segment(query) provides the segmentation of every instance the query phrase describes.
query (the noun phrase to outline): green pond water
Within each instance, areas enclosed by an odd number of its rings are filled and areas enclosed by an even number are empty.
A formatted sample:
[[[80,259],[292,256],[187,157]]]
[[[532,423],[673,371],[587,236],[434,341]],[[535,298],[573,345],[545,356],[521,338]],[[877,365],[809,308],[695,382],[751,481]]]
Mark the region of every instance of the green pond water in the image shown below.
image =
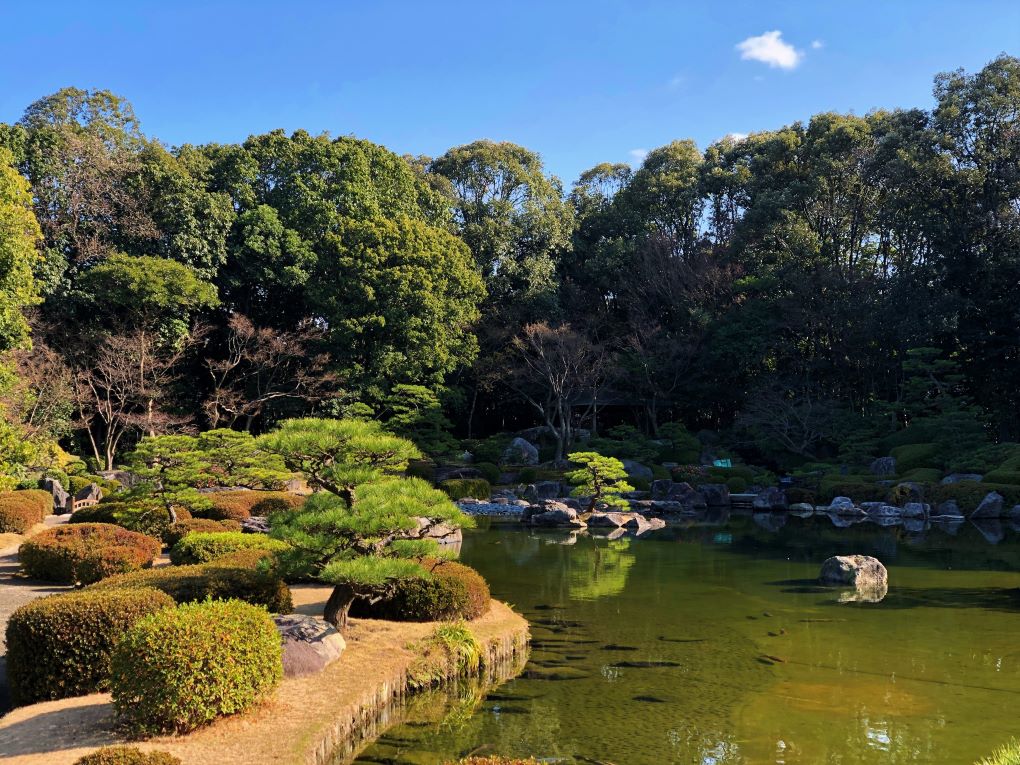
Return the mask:
[[[419,698],[397,714],[403,719],[361,754],[357,762],[437,765],[470,753],[533,756],[550,761],[626,765],[757,763],[815,764],[972,763],[1020,731],[1020,534],[997,522],[953,528],[885,527],[865,523],[839,529],[828,517],[720,515],[637,538],[605,539],[495,525],[467,533],[460,557],[486,575],[495,596],[512,604],[532,622],[533,648],[525,673],[495,689],[465,688]],[[847,592],[816,587],[819,564],[830,554],[875,554],[891,572],[889,594],[879,603],[846,602]]]

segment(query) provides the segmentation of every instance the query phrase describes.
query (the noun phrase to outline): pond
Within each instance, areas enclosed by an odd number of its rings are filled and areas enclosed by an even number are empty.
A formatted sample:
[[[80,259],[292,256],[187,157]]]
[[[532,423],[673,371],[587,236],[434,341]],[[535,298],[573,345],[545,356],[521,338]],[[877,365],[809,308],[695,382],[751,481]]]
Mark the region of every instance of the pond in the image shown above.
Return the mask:
[[[556,762],[630,765],[755,763],[816,764],[971,763],[1020,732],[1016,717],[1020,699],[1020,534],[998,525],[903,528],[861,524],[841,529],[827,516],[801,517],[721,513],[638,538],[606,539],[496,525],[467,533],[461,559],[486,575],[495,596],[512,604],[532,621],[533,651],[523,675],[485,694],[466,691],[419,700],[399,724],[361,754],[357,762],[438,765],[472,752],[530,756]],[[818,588],[813,582],[824,557],[849,553],[874,554],[890,568],[890,590],[880,603],[854,603],[845,591]]]

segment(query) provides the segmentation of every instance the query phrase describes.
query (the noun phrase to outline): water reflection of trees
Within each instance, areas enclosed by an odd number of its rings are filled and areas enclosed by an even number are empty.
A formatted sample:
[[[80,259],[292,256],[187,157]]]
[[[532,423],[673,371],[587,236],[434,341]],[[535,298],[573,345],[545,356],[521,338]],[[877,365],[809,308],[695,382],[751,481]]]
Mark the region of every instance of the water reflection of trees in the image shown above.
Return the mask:
[[[625,588],[630,571],[636,560],[634,553],[630,551],[631,538],[612,540],[590,539],[581,544],[570,547],[569,594],[572,599],[591,600],[620,594]]]

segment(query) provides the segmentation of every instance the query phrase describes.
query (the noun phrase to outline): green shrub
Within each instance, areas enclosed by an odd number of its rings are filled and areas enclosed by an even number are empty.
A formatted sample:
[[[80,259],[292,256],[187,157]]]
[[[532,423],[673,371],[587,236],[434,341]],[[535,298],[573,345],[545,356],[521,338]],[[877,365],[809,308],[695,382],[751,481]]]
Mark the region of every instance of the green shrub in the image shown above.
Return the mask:
[[[136,747],[126,746],[110,746],[99,749],[76,760],[74,765],[182,765],[180,759],[164,751],[142,751]]]
[[[488,499],[491,493],[491,487],[487,480],[480,478],[466,478],[464,479],[449,479],[441,482],[439,486],[453,501],[465,498]]]
[[[633,477],[633,476],[626,479],[633,487],[635,491],[639,491],[646,492],[650,490],[651,486],[651,480],[643,477]]]
[[[19,555],[23,571],[30,577],[65,584],[81,583],[88,584],[114,574],[132,571],[150,566],[162,547],[161,543],[153,538],[112,525],[99,523],[60,526],[45,531],[28,540],[21,546]]]
[[[870,482],[835,480],[830,478],[822,480],[819,496],[821,500],[827,502],[838,496],[849,497],[858,503],[868,501],[885,501],[888,490],[887,488]]]
[[[170,561],[176,565],[206,563],[233,552],[246,549],[258,549],[272,551],[282,551],[290,548],[286,543],[263,534],[246,534],[238,531],[226,532],[193,532],[181,538],[170,550]]]
[[[88,472],[88,467],[84,460],[77,458],[72,458],[63,466],[63,472],[68,476],[79,476]],[[67,483],[63,483],[64,486],[67,487]]]
[[[999,469],[990,472],[985,475],[983,480],[987,482],[1014,485],[1020,485],[1020,470],[1015,470]]]
[[[931,487],[931,503],[936,504],[949,500],[955,500],[963,512],[971,512],[977,507],[987,494],[994,491],[1000,494],[1004,499],[1004,504],[1007,509],[1020,503],[1020,486],[994,483],[969,481],[961,481],[956,483]]]
[[[241,524],[236,521],[219,521],[208,519],[192,519],[179,521],[169,526],[162,536],[163,541],[171,548],[185,536],[194,532],[205,532],[209,533],[226,532],[241,532]]]
[[[502,472],[497,464],[490,462],[481,462],[473,465],[480,473],[482,478],[486,480],[491,485],[499,483]]]
[[[282,679],[282,646],[275,624],[264,609],[236,600],[188,604],[156,613],[141,619],[119,641],[112,654],[110,683],[115,711],[131,730],[138,734],[187,733],[220,717],[245,711],[265,699]]]
[[[261,492],[265,496],[250,507],[251,516],[267,517],[273,513],[299,509],[304,503],[305,497],[297,494],[286,492]]]
[[[70,524],[91,523],[105,523],[115,525],[120,525],[117,521],[115,514],[118,510],[122,510],[126,507],[125,503],[118,501],[101,501],[97,504],[81,508],[72,514],[68,520]]]
[[[172,598],[156,589],[139,588],[130,590],[82,591],[45,597],[22,606],[13,613],[7,627],[7,669],[12,699],[17,706],[44,700],[83,695],[107,689],[110,669],[110,656],[117,639],[142,617],[175,604]]]
[[[815,491],[810,488],[802,486],[794,486],[786,488],[785,492],[789,505],[804,503],[813,505],[817,504],[817,497]]]
[[[411,577],[400,580],[391,596],[372,604],[365,601],[357,601],[350,611],[353,616],[401,621],[432,621],[476,618],[487,612],[490,606],[490,591],[483,577],[472,568],[455,562],[428,559],[421,564],[431,573],[431,578]]]
[[[670,471],[662,465],[658,464],[653,464],[651,468],[653,475],[653,480],[671,480],[672,477]]]
[[[288,492],[273,491],[231,490],[232,491],[213,492],[202,495],[203,500],[208,500],[209,507],[192,507],[193,516],[216,520],[229,520],[242,521],[254,515],[266,515],[273,510],[298,507],[303,503],[304,498]]]
[[[495,434],[484,439],[478,440],[467,440],[463,442],[463,447],[472,454],[475,462],[488,462],[501,464],[503,454],[511,443],[513,437],[507,434]]]
[[[747,480],[744,478],[737,475],[726,480],[726,485],[729,491],[732,493],[740,494],[745,492],[747,488]]]
[[[893,448],[891,454],[896,460],[897,470],[902,473],[918,468],[925,468],[936,467],[941,468],[942,464],[938,445],[934,443],[915,443]]]
[[[424,460],[413,460],[408,463],[406,471],[406,476],[420,478],[431,483],[434,477],[435,467],[431,462]]]
[[[214,563],[177,566],[166,566],[110,577],[90,586],[88,590],[104,590],[134,588],[154,588],[166,593],[177,603],[197,602],[210,598],[231,598],[262,606],[275,613],[290,613],[293,609],[290,589],[280,578],[270,571],[254,570],[264,551],[246,550],[231,554]],[[248,556],[244,561],[240,556]]]
[[[69,475],[69,483],[66,488],[70,494],[74,495],[86,488],[93,482],[84,475]]]
[[[539,472],[537,468],[533,467],[522,467],[517,474],[517,482],[523,484],[534,484],[539,478]]]
[[[164,538],[172,524],[169,513],[163,504],[151,498],[143,497],[135,497],[121,500],[104,500],[95,505],[80,509],[71,516],[70,523],[106,523],[115,525],[156,538]],[[192,519],[190,511],[183,507],[175,507],[175,513],[179,522]]]

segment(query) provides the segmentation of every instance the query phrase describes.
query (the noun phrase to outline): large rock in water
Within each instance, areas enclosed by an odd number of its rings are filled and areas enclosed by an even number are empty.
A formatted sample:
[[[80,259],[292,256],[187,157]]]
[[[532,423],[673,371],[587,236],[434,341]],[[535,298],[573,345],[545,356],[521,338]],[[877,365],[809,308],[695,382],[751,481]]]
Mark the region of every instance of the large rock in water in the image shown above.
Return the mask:
[[[788,505],[785,493],[777,487],[768,487],[756,495],[752,503],[755,510],[781,510],[786,509]]]
[[[864,512],[855,505],[852,499],[844,496],[836,496],[831,502],[827,510],[830,513],[841,515],[858,515]]]
[[[285,676],[291,677],[308,675],[320,672],[327,666],[339,658],[346,647],[345,639],[328,623],[320,618],[295,614],[275,616],[274,620],[281,637],[283,648],[283,666]]]
[[[852,555],[848,556],[833,556],[823,562],[818,579],[822,584],[833,585],[853,586],[860,590],[870,590],[887,588],[888,582],[888,574],[884,565],[874,557],[861,555]]]
[[[698,489],[704,497],[705,501],[708,506],[718,507],[725,506],[730,504],[730,493],[726,484],[701,484]]]
[[[629,477],[637,478],[651,481],[654,476],[653,471],[648,467],[634,460],[626,459],[621,460],[625,471]]]
[[[994,518],[998,518],[1003,515],[1004,499],[999,493],[992,491],[987,494],[971,515],[971,519]]]
[[[537,447],[522,437],[515,437],[511,442],[502,455],[502,464],[535,465],[539,465],[539,451]]]

